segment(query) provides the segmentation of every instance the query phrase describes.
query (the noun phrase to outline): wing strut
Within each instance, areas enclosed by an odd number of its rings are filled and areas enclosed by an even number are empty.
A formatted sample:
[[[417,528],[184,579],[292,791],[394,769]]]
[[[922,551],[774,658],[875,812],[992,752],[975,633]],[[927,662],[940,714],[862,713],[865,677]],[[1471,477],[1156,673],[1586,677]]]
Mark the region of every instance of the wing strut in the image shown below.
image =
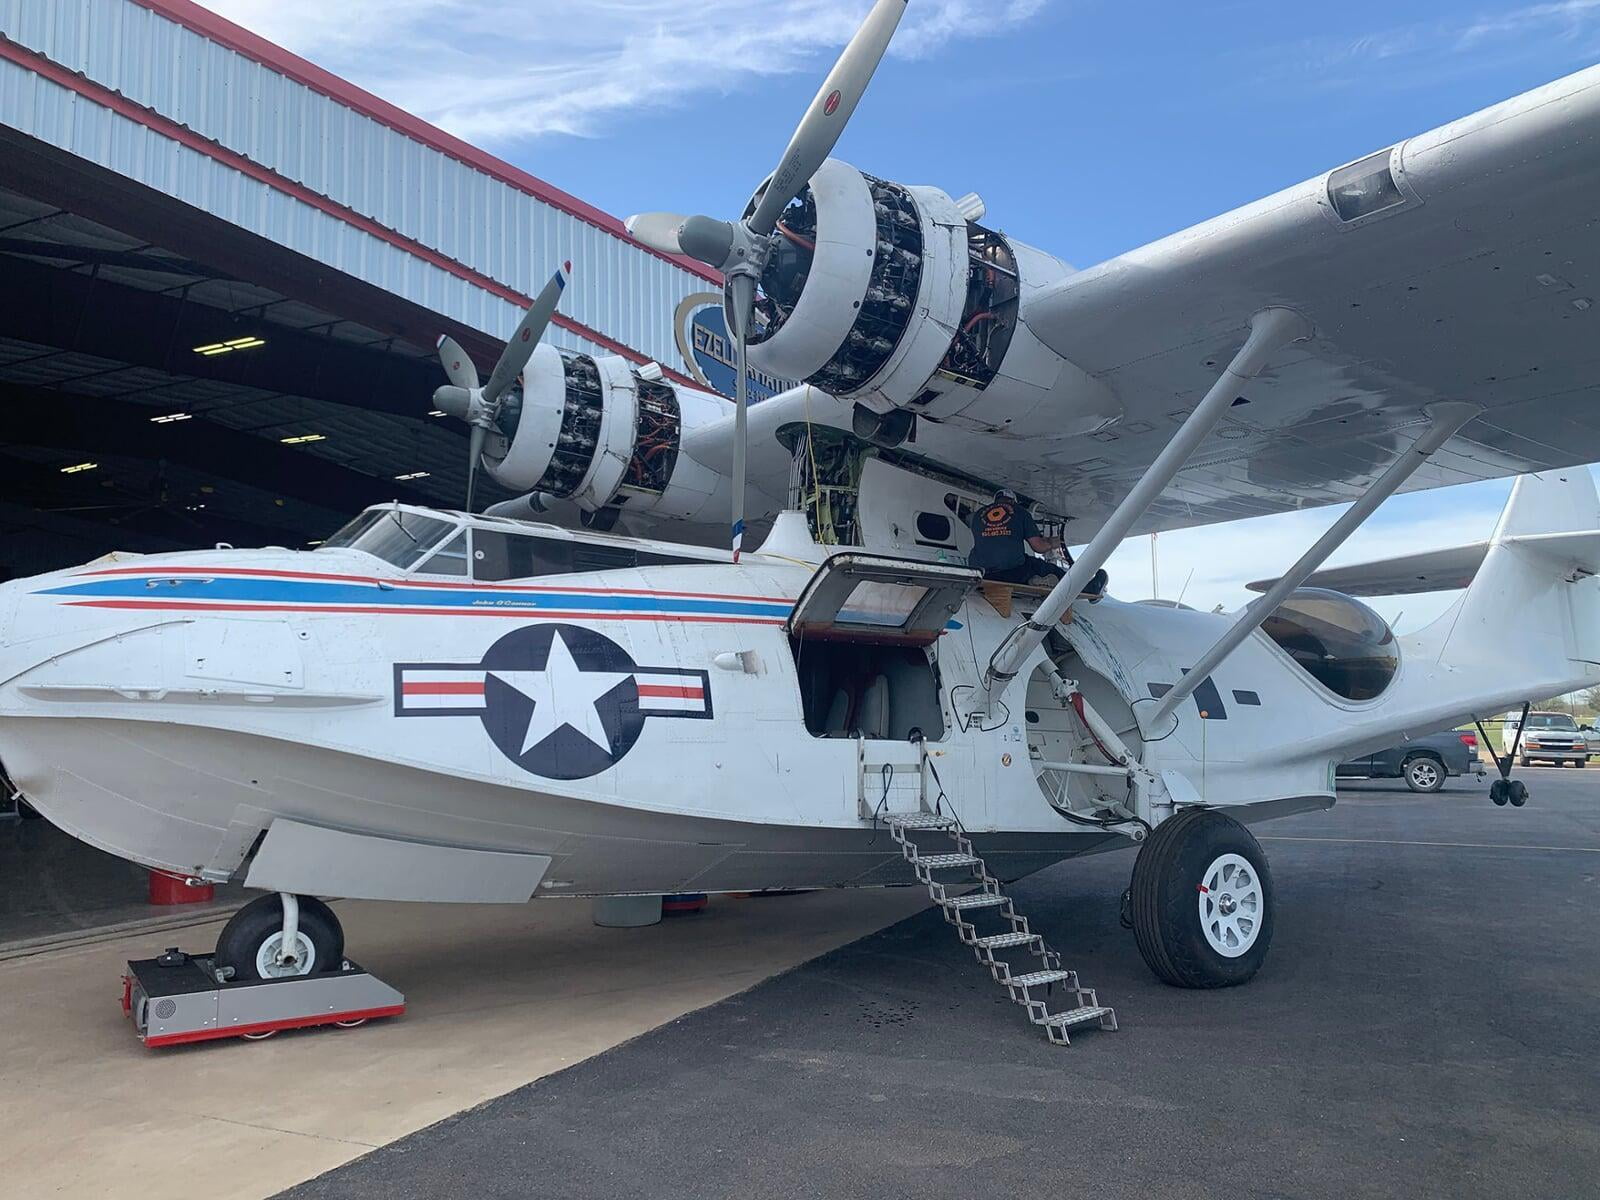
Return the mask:
[[[1232,404],[1244,383],[1257,375],[1274,353],[1289,343],[1310,337],[1311,325],[1301,314],[1283,307],[1266,307],[1253,315],[1250,334],[1222,374],[1101,528],[1033,615],[996,649],[971,700],[972,713],[989,713],[1022,664],[1069,609],[1146,510],[1153,504]]]
[[[1430,406],[1427,411],[1432,423],[1426,431],[1415,440],[1315,544],[1269,589],[1250,603],[1223,635],[1204,654],[1163,697],[1148,721],[1147,728],[1158,729],[1183,701],[1230,654],[1363,523],[1380,504],[1391,495],[1459,429],[1483,410],[1476,404],[1456,402]]]

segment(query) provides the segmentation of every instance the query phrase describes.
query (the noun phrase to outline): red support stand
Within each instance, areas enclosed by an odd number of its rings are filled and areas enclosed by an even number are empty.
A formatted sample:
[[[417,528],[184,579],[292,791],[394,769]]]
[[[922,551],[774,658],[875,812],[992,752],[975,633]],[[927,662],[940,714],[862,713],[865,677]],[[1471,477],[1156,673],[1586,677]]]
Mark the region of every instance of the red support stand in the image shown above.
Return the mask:
[[[149,875],[148,903],[155,906],[170,906],[214,900],[214,886],[210,884],[191,886],[183,876],[153,869]]]
[[[708,896],[702,893],[692,894],[669,895],[662,898],[662,916],[672,916],[685,915],[702,911],[708,906]]]

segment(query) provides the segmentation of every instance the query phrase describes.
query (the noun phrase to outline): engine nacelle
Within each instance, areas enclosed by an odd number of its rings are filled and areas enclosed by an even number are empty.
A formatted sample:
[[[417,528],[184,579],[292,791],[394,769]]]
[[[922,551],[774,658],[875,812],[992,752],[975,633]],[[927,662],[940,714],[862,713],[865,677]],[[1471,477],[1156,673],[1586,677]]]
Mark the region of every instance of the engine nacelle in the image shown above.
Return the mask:
[[[984,431],[1023,434],[1048,393],[1068,384],[1068,403],[1051,405],[1049,430],[1056,433],[1091,432],[1117,418],[1122,408],[1105,388],[1039,341],[1026,324],[1030,298],[1072,272],[1067,264],[967,219],[954,200],[938,188],[904,186],[874,178],[841,161],[829,159],[779,221],[779,244],[764,270],[750,357],[755,366],[778,377],[798,379],[880,414],[901,411]]]
[[[487,441],[482,465],[497,482],[508,489],[571,501],[586,512],[648,512],[653,519],[724,522],[729,504],[727,480],[682,452],[683,433],[726,416],[726,400],[642,376],[628,361],[615,356],[593,357],[539,345],[516,386],[503,399],[496,430]]]

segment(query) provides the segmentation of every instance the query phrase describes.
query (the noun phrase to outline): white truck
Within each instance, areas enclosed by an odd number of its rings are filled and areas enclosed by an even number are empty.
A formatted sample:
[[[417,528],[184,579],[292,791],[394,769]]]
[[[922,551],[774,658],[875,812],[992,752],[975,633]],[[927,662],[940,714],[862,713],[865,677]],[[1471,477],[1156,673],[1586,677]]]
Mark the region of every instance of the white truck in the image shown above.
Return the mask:
[[[1518,739],[1520,713],[1508,714],[1502,727],[1501,752],[1509,755],[1515,746],[1520,765],[1528,766],[1538,763],[1561,765],[1569,762],[1578,768],[1586,767],[1590,744],[1571,714],[1559,712],[1532,711],[1527,714],[1525,726],[1521,728],[1520,745]]]

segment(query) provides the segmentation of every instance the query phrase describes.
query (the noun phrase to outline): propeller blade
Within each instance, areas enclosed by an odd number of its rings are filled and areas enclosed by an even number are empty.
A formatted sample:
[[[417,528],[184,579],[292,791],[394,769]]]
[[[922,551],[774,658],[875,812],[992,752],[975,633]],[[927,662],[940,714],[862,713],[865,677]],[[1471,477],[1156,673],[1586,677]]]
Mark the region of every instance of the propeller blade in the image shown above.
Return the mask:
[[[489,411],[493,412],[501,396],[515,381],[525,368],[557,307],[571,270],[571,262],[566,262],[562,270],[557,270],[545,287],[533,301],[496,364],[481,397]]]
[[[472,391],[465,387],[452,384],[438,387],[432,396],[435,408],[457,418],[464,420],[468,419],[472,406]]]
[[[441,363],[451,384],[459,388],[470,390],[478,388],[480,383],[476,368],[471,359],[453,338],[442,334],[436,344]]]
[[[473,511],[477,477],[488,431],[484,424],[473,423],[470,432],[469,452],[470,456],[466,503],[466,509],[469,513]]]
[[[879,0],[840,56],[800,122],[747,226],[758,236],[770,235],[785,208],[801,191],[831,153],[880,62],[905,11],[907,0]]]
[[[624,227],[629,236],[649,247],[666,254],[682,254],[678,232],[686,219],[683,215],[664,212],[650,212],[629,217],[624,223]]]
[[[756,281],[752,275],[738,273],[729,278],[730,310],[735,326],[733,333],[736,344],[736,394],[735,431],[732,476],[732,552],[734,563],[738,562],[741,553],[745,522],[746,464],[748,435],[747,368],[748,333],[754,305]]]

